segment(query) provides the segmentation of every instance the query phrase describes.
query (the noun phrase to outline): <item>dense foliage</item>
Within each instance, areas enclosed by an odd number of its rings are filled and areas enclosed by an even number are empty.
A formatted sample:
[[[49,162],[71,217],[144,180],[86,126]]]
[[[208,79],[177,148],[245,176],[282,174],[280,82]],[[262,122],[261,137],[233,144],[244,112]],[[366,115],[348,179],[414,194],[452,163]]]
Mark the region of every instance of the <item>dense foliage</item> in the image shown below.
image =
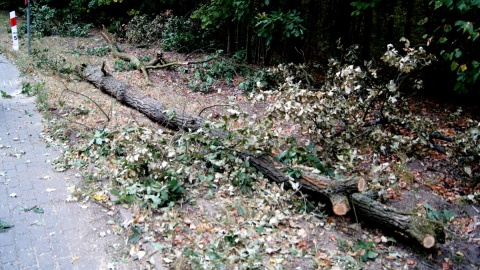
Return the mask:
[[[443,60],[429,68],[431,78],[439,73],[445,74],[440,84],[437,79],[424,78],[428,92],[445,92],[445,88],[463,92],[477,92],[480,69],[475,48],[479,45],[479,16],[480,5],[478,1],[452,0],[421,1],[415,0],[392,1],[380,0],[342,1],[329,0],[323,1],[268,1],[224,0],[200,1],[191,0],[177,1],[164,0],[160,1],[78,0],[68,2],[55,0],[39,0],[32,3],[33,29],[38,34],[84,35],[88,33],[88,24],[105,25],[110,31],[122,36],[127,35],[129,41],[143,45],[161,41],[165,49],[189,51],[201,48],[212,48],[230,54],[241,52],[248,63],[273,64],[289,62],[302,62],[326,64],[330,56],[339,57],[335,44],[339,38],[346,47],[358,43],[360,58],[368,61],[371,55],[378,56],[386,44],[392,43],[397,46],[401,37],[409,38],[413,44],[423,44],[433,47],[429,50]],[[5,7],[15,6],[16,1],[2,1]]]

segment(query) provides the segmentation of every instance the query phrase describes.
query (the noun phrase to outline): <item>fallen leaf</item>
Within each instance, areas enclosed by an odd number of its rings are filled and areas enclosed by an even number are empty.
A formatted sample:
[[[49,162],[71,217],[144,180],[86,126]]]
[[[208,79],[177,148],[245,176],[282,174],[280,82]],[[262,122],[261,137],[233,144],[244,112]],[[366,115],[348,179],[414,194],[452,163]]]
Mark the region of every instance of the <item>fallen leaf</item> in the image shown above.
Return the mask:
[[[41,214],[45,213],[43,212],[45,211],[41,208],[35,207],[33,210],[33,212]]]
[[[297,249],[307,250],[309,247],[308,243],[304,240],[301,240],[298,244],[297,242],[296,248],[297,246]]]
[[[0,221],[0,232],[3,232],[13,227],[13,225],[6,222]]]
[[[305,236],[307,235],[305,230],[304,229],[300,229],[297,233],[297,235],[303,238],[307,237]]]
[[[275,248],[277,249],[272,248],[268,248],[264,251],[268,254],[270,254],[278,252],[280,249],[281,248]]]
[[[451,263],[447,262],[443,262],[442,265],[442,270],[449,270],[452,265]]]
[[[31,224],[29,225],[41,226],[45,225],[40,221],[36,221]]]
[[[94,196],[93,194],[93,199],[97,201],[104,201],[108,200],[108,196],[102,192],[96,192]]]
[[[146,254],[146,251],[142,250],[138,252],[137,255],[138,259],[142,259]]]
[[[328,258],[328,254],[326,253],[317,253],[317,258],[322,259],[323,260]]]

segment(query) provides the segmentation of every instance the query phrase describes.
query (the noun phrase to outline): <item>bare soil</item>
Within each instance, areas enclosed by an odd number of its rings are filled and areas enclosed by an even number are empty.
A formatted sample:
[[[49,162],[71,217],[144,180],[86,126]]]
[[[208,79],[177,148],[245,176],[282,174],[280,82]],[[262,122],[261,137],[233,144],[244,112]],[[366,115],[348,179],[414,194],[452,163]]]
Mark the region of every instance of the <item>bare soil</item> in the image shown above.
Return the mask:
[[[350,264],[352,269],[480,269],[480,205],[472,205],[458,199],[466,187],[473,188],[461,178],[455,163],[446,156],[430,153],[424,159],[411,162],[395,172],[398,178],[406,179],[406,184],[384,199],[386,204],[417,214],[427,215],[424,205],[428,204],[437,211],[449,210],[455,214],[445,223],[447,242],[427,251],[415,246],[394,232],[380,231],[370,224],[358,224],[354,215],[343,217],[300,214],[288,206],[284,220],[279,222],[271,235],[253,234],[261,242],[272,243],[272,249],[264,255],[262,269],[328,269],[342,264],[352,258],[357,264]],[[287,206],[290,198],[280,198],[276,207],[261,206],[264,201],[255,196],[257,191],[249,195],[238,193],[232,194],[226,187],[210,188],[199,184],[188,189],[191,203],[177,206],[175,210],[160,210],[149,216],[150,212],[133,207],[129,209],[135,220],[149,220],[151,230],[143,241],[132,248],[131,254],[138,254],[138,250],[144,249],[150,252],[144,259],[136,260],[141,268],[162,267],[174,269],[186,269],[190,267],[186,256],[181,254],[188,248],[200,248],[232,230],[238,230],[239,235],[255,230],[259,213],[273,213]],[[206,107],[234,102],[244,111],[260,116],[265,104],[252,105],[236,86],[219,83],[207,94],[192,91],[188,87],[189,76],[188,69],[181,72],[175,69],[158,69],[148,72],[153,85],[147,85],[140,71],[114,72],[114,60],[110,54],[99,56],[81,54],[76,57],[74,52],[108,45],[97,32],[86,38],[71,38],[47,37],[35,41],[32,46],[40,51],[49,48],[45,53],[49,58],[62,57],[74,66],[84,62],[100,64],[105,61],[107,69],[118,79],[130,85],[142,93],[151,97],[183,114],[197,115]],[[80,108],[88,108],[89,114],[77,113],[76,123],[61,132],[68,145],[78,143],[85,126],[96,129],[124,127],[133,123],[149,126],[155,130],[161,128],[139,113],[116,102],[90,85],[71,76],[63,78],[38,69],[26,68],[31,81],[40,80],[46,82],[50,100],[49,112],[58,119]],[[375,242],[376,259],[361,262],[358,257],[362,251],[353,249],[358,245],[358,241]],[[126,44],[119,44],[124,51],[139,57],[151,55],[160,50],[160,46],[153,46],[149,49],[139,48]],[[260,182],[257,187],[263,200],[274,200],[265,193],[284,194],[280,187],[270,183]],[[226,113],[227,107],[216,106],[207,110],[202,116],[217,117]],[[440,120],[449,112],[429,111],[431,102],[419,99],[415,101],[426,106],[422,109],[435,114]],[[171,252],[157,252],[147,244],[153,242],[171,246]],[[8,40],[1,39],[3,49],[12,59],[26,57],[8,49]],[[165,58],[170,61],[185,59],[185,55],[164,51]],[[302,255],[284,252],[283,245],[303,251]],[[101,111],[91,100],[95,101],[112,118],[108,122]],[[173,225],[173,236],[167,236],[167,224]],[[285,135],[295,134],[296,128],[288,128]],[[88,100],[65,88],[87,95]],[[239,205],[247,213],[239,213]],[[111,205],[117,210],[123,206]],[[147,259],[155,258],[156,264]],[[67,103],[59,107],[59,102]],[[238,77],[237,83],[243,79]]]

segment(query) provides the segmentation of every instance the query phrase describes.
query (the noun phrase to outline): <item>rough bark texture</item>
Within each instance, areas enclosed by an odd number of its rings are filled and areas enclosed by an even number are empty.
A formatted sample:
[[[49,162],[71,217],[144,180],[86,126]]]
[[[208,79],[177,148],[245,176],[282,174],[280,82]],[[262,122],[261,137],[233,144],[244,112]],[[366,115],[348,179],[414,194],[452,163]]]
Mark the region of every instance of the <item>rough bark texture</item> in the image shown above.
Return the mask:
[[[352,206],[360,219],[376,225],[384,229],[391,230],[402,234],[415,241],[426,249],[433,247],[436,242],[443,243],[445,242],[445,236],[443,224],[412,214],[404,213],[395,208],[389,207],[371,199],[369,197],[359,193],[356,193],[351,195]]]
[[[350,207],[347,197],[350,196],[352,206],[358,218],[379,227],[396,231],[403,234],[416,241],[425,248],[432,248],[436,242],[444,243],[445,237],[444,228],[440,223],[434,222],[418,216],[406,214],[373,200],[369,197],[355,192],[362,192],[365,186],[365,180],[361,178],[340,179],[334,180],[321,176],[303,168],[302,177],[298,180],[302,189],[326,197],[331,201],[334,214],[343,215],[349,211]],[[133,108],[143,113],[153,121],[173,130],[195,131],[203,127],[204,119],[186,116],[179,116],[172,110],[167,111],[158,101],[136,92],[128,85],[117,80],[105,71],[103,67],[83,65],[77,68],[78,74],[84,79],[115,98],[120,102]],[[273,182],[289,184],[289,177],[283,172],[285,168],[268,155],[256,156],[246,152],[241,152],[237,155],[243,159],[249,159],[250,164],[263,174],[266,178]],[[223,137],[221,132],[214,131],[205,136],[218,136]]]
[[[130,86],[117,80],[102,68],[98,66],[82,65],[77,68],[77,72],[82,78],[91,83],[104,92],[112,96],[120,102],[137,110],[145,115],[153,121],[173,130],[178,130],[193,131],[197,130],[203,126],[203,119],[185,116],[177,115],[174,110],[169,110],[157,101],[149,97],[134,91]]]
[[[288,185],[289,178],[283,171],[282,167],[279,165],[275,166],[275,164],[271,157],[264,155],[256,157],[249,153],[242,152],[237,154],[243,159],[249,159],[250,164],[263,174],[268,180],[276,182],[280,184],[283,183],[287,183]]]
[[[350,209],[349,202],[347,196],[353,193],[362,192],[365,186],[365,180],[361,178],[339,179],[333,180],[327,177],[310,172],[312,168],[301,166],[296,166],[293,168],[301,170],[302,176],[295,180],[299,183],[302,190],[317,194],[322,197],[327,199],[331,204],[333,213],[340,216],[347,214]],[[283,165],[277,163],[270,157],[265,155],[258,157],[256,157],[248,153],[239,153],[239,156],[244,159],[248,158],[251,164],[269,180],[279,183],[285,183],[289,186],[288,177],[284,172],[285,168]]]
[[[346,179],[337,179],[333,180],[325,176],[320,175],[316,174],[303,170],[302,171],[302,176],[300,181],[304,187],[308,189],[313,191],[320,192],[328,194],[340,194],[347,195],[364,191],[365,184],[365,180],[361,177],[357,177]]]

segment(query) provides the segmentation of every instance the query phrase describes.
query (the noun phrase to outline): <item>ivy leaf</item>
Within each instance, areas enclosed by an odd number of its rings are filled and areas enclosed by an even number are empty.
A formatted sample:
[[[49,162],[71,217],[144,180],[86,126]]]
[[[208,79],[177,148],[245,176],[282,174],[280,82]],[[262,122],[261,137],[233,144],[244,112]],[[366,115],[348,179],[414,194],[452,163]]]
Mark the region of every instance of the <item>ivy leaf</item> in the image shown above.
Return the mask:
[[[372,259],[376,258],[378,255],[379,254],[371,250],[369,250],[366,252],[367,258]]]
[[[128,237],[128,241],[130,244],[134,244],[138,242],[141,238],[142,237],[141,230],[138,226],[132,226],[131,228],[132,234]]]

